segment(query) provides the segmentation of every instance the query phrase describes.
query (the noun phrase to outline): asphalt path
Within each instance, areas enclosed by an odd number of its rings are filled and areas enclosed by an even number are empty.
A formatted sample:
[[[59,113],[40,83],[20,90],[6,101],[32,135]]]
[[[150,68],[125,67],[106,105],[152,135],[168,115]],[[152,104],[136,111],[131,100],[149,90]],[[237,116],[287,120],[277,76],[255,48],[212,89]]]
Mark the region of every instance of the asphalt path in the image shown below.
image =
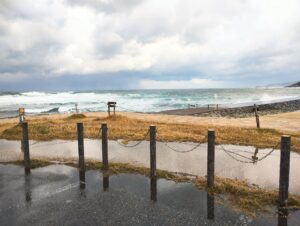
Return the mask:
[[[277,225],[277,215],[262,215],[256,218],[247,217],[245,214],[234,211],[225,197],[211,197],[204,191],[199,190],[189,183],[178,183],[162,179],[151,182],[149,178],[140,175],[126,174],[113,175],[105,179],[100,171],[92,170],[85,172],[85,182],[79,183],[79,174],[76,168],[60,165],[53,165],[33,170],[31,174],[26,176],[22,167],[13,165],[0,165],[0,225],[20,225],[24,226],[41,225],[166,225],[262,225]],[[297,225],[300,213],[296,212],[288,217],[288,225]]]

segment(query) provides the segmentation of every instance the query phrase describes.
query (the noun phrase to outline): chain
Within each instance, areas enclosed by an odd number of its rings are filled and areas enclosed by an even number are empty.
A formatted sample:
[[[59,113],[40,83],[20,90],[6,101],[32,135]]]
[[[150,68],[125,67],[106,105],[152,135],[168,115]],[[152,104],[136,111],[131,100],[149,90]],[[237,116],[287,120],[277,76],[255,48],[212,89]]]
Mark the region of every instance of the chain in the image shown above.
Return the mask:
[[[223,147],[223,145],[220,145],[220,146],[225,153],[230,157],[235,160],[242,163],[253,163],[253,159],[252,161],[244,161],[239,159],[234,156]],[[235,154],[237,153],[232,152]]]
[[[149,131],[147,131],[147,132],[142,139],[143,140],[141,140],[136,143],[132,145],[126,145],[121,142],[117,141],[119,140],[113,140],[121,146],[128,148],[132,148],[137,146],[143,142],[148,137],[149,133]]]
[[[173,151],[180,153],[186,153],[191,152],[198,148],[202,143],[199,143],[195,146],[188,150],[183,150],[185,151],[178,150],[174,148],[169,146],[167,142],[163,142],[164,145]]]
[[[74,142],[76,140],[71,140],[73,141],[65,141],[53,143],[46,143],[46,144],[44,143],[40,144],[40,145],[38,144],[42,142],[41,141],[37,141],[32,144],[31,145],[31,146],[38,147],[48,146],[62,144]]]
[[[223,145],[220,145],[220,146],[223,150],[225,152],[239,156],[248,160],[252,160],[253,159],[246,156],[240,154],[232,151],[226,150]]]
[[[176,149],[168,145],[168,142],[161,139],[161,142],[167,147],[171,150],[179,153],[186,153],[191,152],[198,148],[202,143],[204,143],[207,137],[205,136],[201,142],[191,148],[192,149],[184,150],[184,151]],[[159,134],[158,132],[157,134]]]
[[[233,159],[239,162],[244,163],[255,163],[263,160],[272,154],[275,150],[276,149],[277,149],[280,143],[279,141],[272,149],[270,152],[269,152],[264,156],[256,160],[253,160],[253,159],[243,155],[237,153],[232,151],[226,150],[223,145],[219,144],[219,145],[224,152]],[[239,156],[248,160],[250,160],[251,161],[247,161],[241,160],[234,156],[235,155]]]
[[[279,141],[272,149],[271,151],[261,158],[256,161],[261,161],[270,155],[276,150],[274,149],[277,149],[280,143]]]

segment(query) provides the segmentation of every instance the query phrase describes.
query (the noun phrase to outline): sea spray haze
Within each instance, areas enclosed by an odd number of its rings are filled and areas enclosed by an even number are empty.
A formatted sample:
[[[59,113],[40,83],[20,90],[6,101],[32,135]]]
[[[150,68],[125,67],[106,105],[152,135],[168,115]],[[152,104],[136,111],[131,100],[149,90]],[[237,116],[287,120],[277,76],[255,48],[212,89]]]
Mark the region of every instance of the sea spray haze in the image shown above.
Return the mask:
[[[230,106],[245,105],[255,103],[263,103],[283,100],[300,99],[300,88],[259,88],[257,89],[202,89],[180,90],[144,90],[112,91],[61,92],[51,92],[53,93],[39,92],[5,93],[0,93],[0,108],[1,115],[15,115],[19,107],[25,107],[27,113],[35,114],[45,112],[57,113],[70,112],[74,111],[75,103],[79,104],[78,105],[81,112],[106,111],[106,101],[117,101],[119,111],[155,112],[166,110],[188,108],[189,104],[193,105],[204,106],[208,104],[220,104]]]

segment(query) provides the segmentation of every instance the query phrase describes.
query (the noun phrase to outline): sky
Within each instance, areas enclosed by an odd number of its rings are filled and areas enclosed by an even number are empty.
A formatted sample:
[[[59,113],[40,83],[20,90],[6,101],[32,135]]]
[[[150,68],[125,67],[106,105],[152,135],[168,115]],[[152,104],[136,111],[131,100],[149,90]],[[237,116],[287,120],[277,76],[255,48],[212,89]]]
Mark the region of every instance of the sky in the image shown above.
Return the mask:
[[[0,0],[0,91],[46,90],[145,89],[254,87],[264,85],[300,81],[300,0],[294,0],[182,0],[17,0]]]

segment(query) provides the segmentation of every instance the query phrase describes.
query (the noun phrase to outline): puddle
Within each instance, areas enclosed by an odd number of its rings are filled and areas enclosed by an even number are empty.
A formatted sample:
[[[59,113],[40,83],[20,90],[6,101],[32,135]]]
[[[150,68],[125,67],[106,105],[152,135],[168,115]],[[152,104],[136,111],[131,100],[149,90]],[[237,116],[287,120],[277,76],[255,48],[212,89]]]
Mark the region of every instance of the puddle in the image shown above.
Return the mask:
[[[254,164],[244,163],[237,161],[224,152],[220,146],[216,146],[216,156],[215,169],[216,175],[222,177],[242,180],[246,180],[251,184],[256,184],[263,188],[272,189],[278,189],[279,177],[280,150],[276,150],[264,159]],[[194,175],[205,176],[207,171],[207,145],[203,144],[192,152],[184,153],[174,152],[161,142],[157,142],[157,168],[168,171],[186,173]],[[78,160],[78,146],[77,141],[54,140],[49,142],[37,142],[31,141],[30,150],[31,156],[37,158],[48,158],[54,160],[58,160],[66,158]],[[149,142],[144,141],[136,147],[130,148],[123,147],[114,141],[108,141],[109,161],[114,162],[130,163],[141,166],[149,167],[149,160],[150,156],[149,149]],[[20,150],[20,141],[14,141],[0,140],[0,161],[10,161],[24,158]],[[292,152],[290,166],[290,193],[300,195],[300,181],[298,175],[300,171],[300,155]],[[85,158],[97,160],[101,161],[102,156],[101,151],[101,140],[97,140],[85,139]],[[256,149],[250,146],[223,145],[226,149],[245,156],[252,158]],[[179,143],[173,142],[167,145],[182,151],[190,149],[195,144],[191,143]],[[259,159],[269,153],[271,149],[259,149],[256,155]],[[137,142],[129,142],[129,146]],[[240,160],[245,160],[237,155]]]
[[[31,175],[24,175],[23,167],[12,165],[0,165],[0,219],[1,225],[130,225],[243,225],[247,226],[272,225],[298,225],[300,217],[300,211],[291,213],[287,218],[280,218],[276,215],[262,214],[253,219],[241,213],[234,212],[228,203],[220,203],[220,197],[209,196],[206,191],[199,190],[190,183],[177,183],[163,179],[159,179],[154,181],[142,175],[124,174],[113,175],[105,178],[100,171],[90,170],[85,172],[85,186],[80,186],[78,169],[62,165],[53,165],[32,170]]]

